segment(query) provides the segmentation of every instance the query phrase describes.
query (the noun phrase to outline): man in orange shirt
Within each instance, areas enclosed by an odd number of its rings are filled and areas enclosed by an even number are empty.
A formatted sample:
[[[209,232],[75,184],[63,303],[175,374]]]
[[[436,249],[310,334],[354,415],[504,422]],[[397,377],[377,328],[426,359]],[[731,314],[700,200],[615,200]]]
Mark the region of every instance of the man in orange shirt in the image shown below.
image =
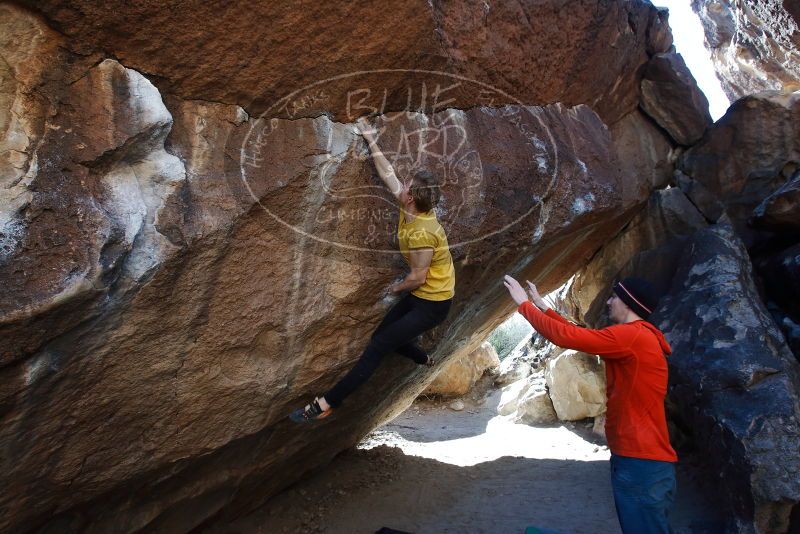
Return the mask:
[[[531,282],[527,282],[531,298],[514,278],[506,275],[504,283],[520,312],[543,337],[561,347],[599,355],[606,363],[607,395],[606,433],[611,455],[611,479],[618,519],[623,533],[671,533],[668,516],[675,494],[675,463],[678,457],[670,444],[664,405],[668,375],[667,356],[672,352],[662,333],[647,320],[657,304],[658,297],[652,285],[642,279],[628,278],[614,284],[612,297],[607,301],[609,316],[615,325],[597,330],[578,327],[568,322],[548,306]]]

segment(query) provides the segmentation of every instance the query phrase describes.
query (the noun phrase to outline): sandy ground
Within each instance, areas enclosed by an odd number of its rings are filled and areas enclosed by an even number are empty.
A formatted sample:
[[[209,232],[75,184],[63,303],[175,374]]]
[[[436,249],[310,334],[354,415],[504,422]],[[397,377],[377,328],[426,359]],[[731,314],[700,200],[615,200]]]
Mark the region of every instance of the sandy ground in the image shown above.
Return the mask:
[[[329,466],[276,497],[256,512],[214,532],[234,533],[373,533],[384,527],[412,533],[523,533],[528,524],[562,533],[620,533],[615,513],[608,474],[609,450],[591,433],[587,422],[549,427],[533,427],[514,423],[495,414],[500,392],[488,390],[465,400],[464,411],[449,410],[447,401],[419,400],[395,420],[369,435],[357,448],[340,454]],[[678,497],[672,520],[676,533],[709,534],[721,531],[714,510],[719,510],[694,479],[690,462],[682,462],[678,472]]]

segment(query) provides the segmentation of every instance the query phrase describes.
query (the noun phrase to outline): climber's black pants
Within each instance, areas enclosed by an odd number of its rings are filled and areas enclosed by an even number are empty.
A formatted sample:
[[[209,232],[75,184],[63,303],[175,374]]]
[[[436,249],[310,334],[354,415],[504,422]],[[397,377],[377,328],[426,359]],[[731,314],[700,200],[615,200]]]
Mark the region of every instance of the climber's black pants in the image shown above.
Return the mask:
[[[426,364],[428,357],[427,353],[417,346],[414,342],[417,337],[441,323],[446,319],[452,300],[440,301],[430,301],[408,294],[393,306],[376,329],[357,363],[323,398],[333,407],[339,406],[341,402],[370,377],[378,367],[384,355],[395,352],[407,357],[419,364]]]

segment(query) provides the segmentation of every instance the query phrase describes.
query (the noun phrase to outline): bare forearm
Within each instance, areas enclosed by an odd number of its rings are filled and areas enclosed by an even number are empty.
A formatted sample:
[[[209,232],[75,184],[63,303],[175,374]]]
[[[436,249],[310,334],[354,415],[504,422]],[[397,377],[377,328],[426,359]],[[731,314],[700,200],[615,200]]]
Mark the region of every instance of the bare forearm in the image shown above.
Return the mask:
[[[395,293],[398,293],[406,291],[412,291],[420,287],[425,283],[426,277],[412,272],[407,275],[404,280],[392,286],[391,291]]]
[[[545,300],[541,298],[536,298],[538,299],[531,299],[532,303],[542,312],[545,313],[549,310],[551,309],[551,308]]]
[[[402,188],[401,184],[397,177],[391,164],[382,152],[375,141],[367,139],[368,143],[374,163],[379,175],[394,196],[398,196]]]

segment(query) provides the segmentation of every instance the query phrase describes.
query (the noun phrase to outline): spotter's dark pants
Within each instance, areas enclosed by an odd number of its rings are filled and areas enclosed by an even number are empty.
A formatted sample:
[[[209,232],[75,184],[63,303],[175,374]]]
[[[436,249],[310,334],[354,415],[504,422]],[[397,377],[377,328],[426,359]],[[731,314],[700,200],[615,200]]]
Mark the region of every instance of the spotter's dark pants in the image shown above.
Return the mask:
[[[408,294],[393,306],[376,329],[357,363],[324,397],[329,404],[335,408],[373,374],[386,354],[396,352],[411,359],[419,364],[425,364],[428,359],[427,353],[417,346],[414,342],[417,337],[443,322],[447,317],[452,300],[434,301],[424,299]]]
[[[621,528],[624,534],[672,534],[669,520],[669,513],[675,498],[676,483],[675,466],[669,462],[626,457],[611,454],[611,478],[615,504]]]

